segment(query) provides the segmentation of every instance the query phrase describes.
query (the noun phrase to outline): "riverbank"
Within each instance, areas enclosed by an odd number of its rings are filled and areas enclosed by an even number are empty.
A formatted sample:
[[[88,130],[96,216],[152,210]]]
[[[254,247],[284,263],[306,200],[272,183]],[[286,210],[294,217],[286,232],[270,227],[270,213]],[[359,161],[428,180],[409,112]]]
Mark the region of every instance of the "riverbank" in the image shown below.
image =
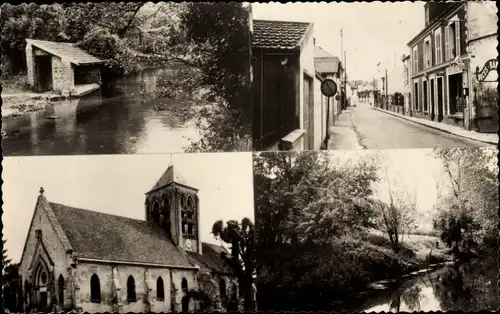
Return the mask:
[[[51,104],[62,99],[60,95],[49,93],[45,93],[41,94],[37,93],[24,92],[22,93],[2,93],[2,117],[17,117],[33,112],[44,110]]]

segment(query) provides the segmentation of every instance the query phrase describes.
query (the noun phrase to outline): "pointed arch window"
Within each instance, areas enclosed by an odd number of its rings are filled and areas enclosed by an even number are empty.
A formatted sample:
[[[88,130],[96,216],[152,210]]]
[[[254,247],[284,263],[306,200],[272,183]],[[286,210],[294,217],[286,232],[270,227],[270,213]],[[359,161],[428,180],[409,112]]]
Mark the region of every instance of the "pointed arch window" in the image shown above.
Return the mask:
[[[91,298],[91,302],[94,303],[100,303],[101,301],[100,281],[98,276],[95,274],[93,274],[90,281]]]
[[[186,202],[186,206],[184,210],[183,208],[182,218],[183,234],[187,236],[192,238],[195,237],[195,214],[196,210],[195,203],[192,197],[188,195]]]
[[[127,280],[127,300],[130,302],[135,302],[136,300],[136,292],[135,281],[132,275],[130,275]]]
[[[157,300],[159,301],[163,301],[165,296],[164,293],[164,283],[162,277],[160,276],[157,280]]]
[[[58,279],[58,297],[59,305],[64,305],[64,289],[65,281],[63,276],[61,274]]]
[[[164,224],[162,227],[170,234],[171,232],[170,227],[171,229],[170,214],[170,201],[166,198],[164,198],[162,202],[162,211],[164,218]]]
[[[227,292],[226,289],[226,284],[224,280],[224,279],[221,278],[219,284],[220,294],[221,300],[225,300]]]
[[[159,202],[155,200],[153,203],[152,208],[152,218],[154,222],[158,225],[160,225],[160,206]]]

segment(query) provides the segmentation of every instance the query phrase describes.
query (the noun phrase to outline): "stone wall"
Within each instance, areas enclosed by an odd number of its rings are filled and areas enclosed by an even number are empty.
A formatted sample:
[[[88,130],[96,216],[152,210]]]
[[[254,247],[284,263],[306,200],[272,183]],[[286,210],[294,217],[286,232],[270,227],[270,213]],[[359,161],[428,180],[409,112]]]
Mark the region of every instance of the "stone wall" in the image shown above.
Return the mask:
[[[64,95],[68,94],[74,86],[74,71],[72,66],[70,62],[66,60],[62,60],[60,57],[52,56],[52,66],[53,88],[54,91],[60,92]]]
[[[27,81],[29,85],[34,87],[35,85],[35,67],[34,69],[35,63],[33,49],[33,48],[32,44],[27,43],[25,50],[26,55],[27,71]]]
[[[26,291],[24,285],[25,281],[31,282],[30,273],[30,268],[35,259],[37,259],[37,251],[36,251],[38,240],[35,234],[35,230],[41,230],[41,242],[46,249],[48,255],[54,264],[54,268],[50,270],[52,274],[52,278],[55,282],[54,291],[57,291],[57,279],[61,274],[66,280],[67,276],[67,268],[70,267],[71,262],[69,254],[67,254],[63,243],[57,235],[56,230],[52,224],[48,213],[44,207],[43,202],[38,202],[38,205],[35,209],[32,222],[28,233],[24,251],[19,268],[19,272],[23,285],[23,291]]]
[[[185,270],[156,267],[151,267],[117,264],[113,266],[108,264],[85,262],[78,264],[78,276],[80,283],[80,298],[83,311],[94,312],[103,312],[107,311],[112,312],[118,309],[121,313],[150,311],[155,312],[167,312],[172,311],[172,281],[176,290],[174,302],[175,306],[175,311],[180,312],[182,308],[181,302],[182,298],[181,283],[183,278],[186,278],[188,285],[188,289],[197,289],[198,287],[195,270]],[[98,274],[101,288],[101,303],[92,303],[90,299],[90,279],[93,274]],[[130,275],[134,277],[136,290],[136,302],[130,302],[127,299],[127,280]],[[161,275],[164,285],[164,300],[157,300],[157,280]],[[195,307],[194,301],[190,301],[189,309],[194,311]],[[115,274],[113,274],[113,267],[115,267]],[[117,300],[113,300],[116,294]]]

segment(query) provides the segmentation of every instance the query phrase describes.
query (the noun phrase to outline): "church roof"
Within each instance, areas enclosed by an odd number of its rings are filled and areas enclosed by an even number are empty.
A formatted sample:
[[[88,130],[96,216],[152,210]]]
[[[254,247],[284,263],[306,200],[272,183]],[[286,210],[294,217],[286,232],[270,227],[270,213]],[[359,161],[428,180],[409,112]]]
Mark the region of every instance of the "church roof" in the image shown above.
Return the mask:
[[[194,267],[185,253],[173,243],[164,230],[150,222],[83,209],[75,208],[55,203],[48,203],[55,215],[74,251],[80,257],[92,259],[156,264],[168,266],[189,267]]]
[[[173,182],[188,186],[187,181],[182,177],[178,171],[174,171],[174,166],[169,166],[167,169],[156,183],[151,189],[151,191],[165,186]]]
[[[202,254],[201,255],[194,252],[188,252],[189,256],[202,265],[199,265],[203,268],[206,268],[212,271],[220,273],[231,273],[231,270],[227,264],[226,264],[221,256],[221,252],[229,253],[222,246],[206,243],[202,243]]]

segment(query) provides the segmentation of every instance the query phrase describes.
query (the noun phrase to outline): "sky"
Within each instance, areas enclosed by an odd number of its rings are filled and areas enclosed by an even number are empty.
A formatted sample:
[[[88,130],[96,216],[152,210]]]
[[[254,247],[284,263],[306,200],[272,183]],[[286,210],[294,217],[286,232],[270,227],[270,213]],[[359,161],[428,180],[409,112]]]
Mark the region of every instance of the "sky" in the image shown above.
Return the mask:
[[[144,193],[150,190],[171,163],[191,187],[199,189],[201,230],[202,241],[217,244],[221,244],[211,233],[211,227],[216,220],[240,219],[247,217],[254,221],[254,216],[251,153],[215,153],[217,154],[111,155],[28,157],[6,157],[3,161],[3,230],[3,238],[7,239],[6,246],[9,258],[14,262],[19,261],[41,186],[45,189],[44,195],[51,202],[144,220],[145,216],[144,202],[145,198]]]
[[[401,150],[386,150],[372,151],[368,150],[352,151],[330,151],[329,154],[334,161],[343,163],[349,160],[354,162],[362,157],[373,156],[377,156],[377,163],[381,170],[378,177],[383,179],[374,186],[376,191],[375,197],[387,202],[389,199],[388,185],[385,179],[384,169],[387,169],[387,174],[392,187],[395,191],[415,193],[416,202],[417,218],[416,222],[421,230],[430,231],[432,224],[432,215],[435,211],[434,206],[438,200],[439,194],[445,195],[449,192],[450,184],[448,177],[445,175],[442,161],[436,158],[432,149],[405,149]]]
[[[314,23],[314,36],[316,40],[316,44],[335,56],[341,56],[341,43],[340,30],[343,29],[343,46],[347,56],[347,73],[350,80],[365,80],[369,81],[380,76],[382,72],[377,71],[387,68],[394,68],[394,64],[401,66],[401,58],[403,54],[409,54],[406,44],[424,28],[424,2],[420,1],[412,3],[408,1],[391,3],[378,1],[371,3],[367,2],[313,3],[252,3],[253,18],[257,19],[310,22]],[[380,62],[381,64],[378,70],[376,65]]]

